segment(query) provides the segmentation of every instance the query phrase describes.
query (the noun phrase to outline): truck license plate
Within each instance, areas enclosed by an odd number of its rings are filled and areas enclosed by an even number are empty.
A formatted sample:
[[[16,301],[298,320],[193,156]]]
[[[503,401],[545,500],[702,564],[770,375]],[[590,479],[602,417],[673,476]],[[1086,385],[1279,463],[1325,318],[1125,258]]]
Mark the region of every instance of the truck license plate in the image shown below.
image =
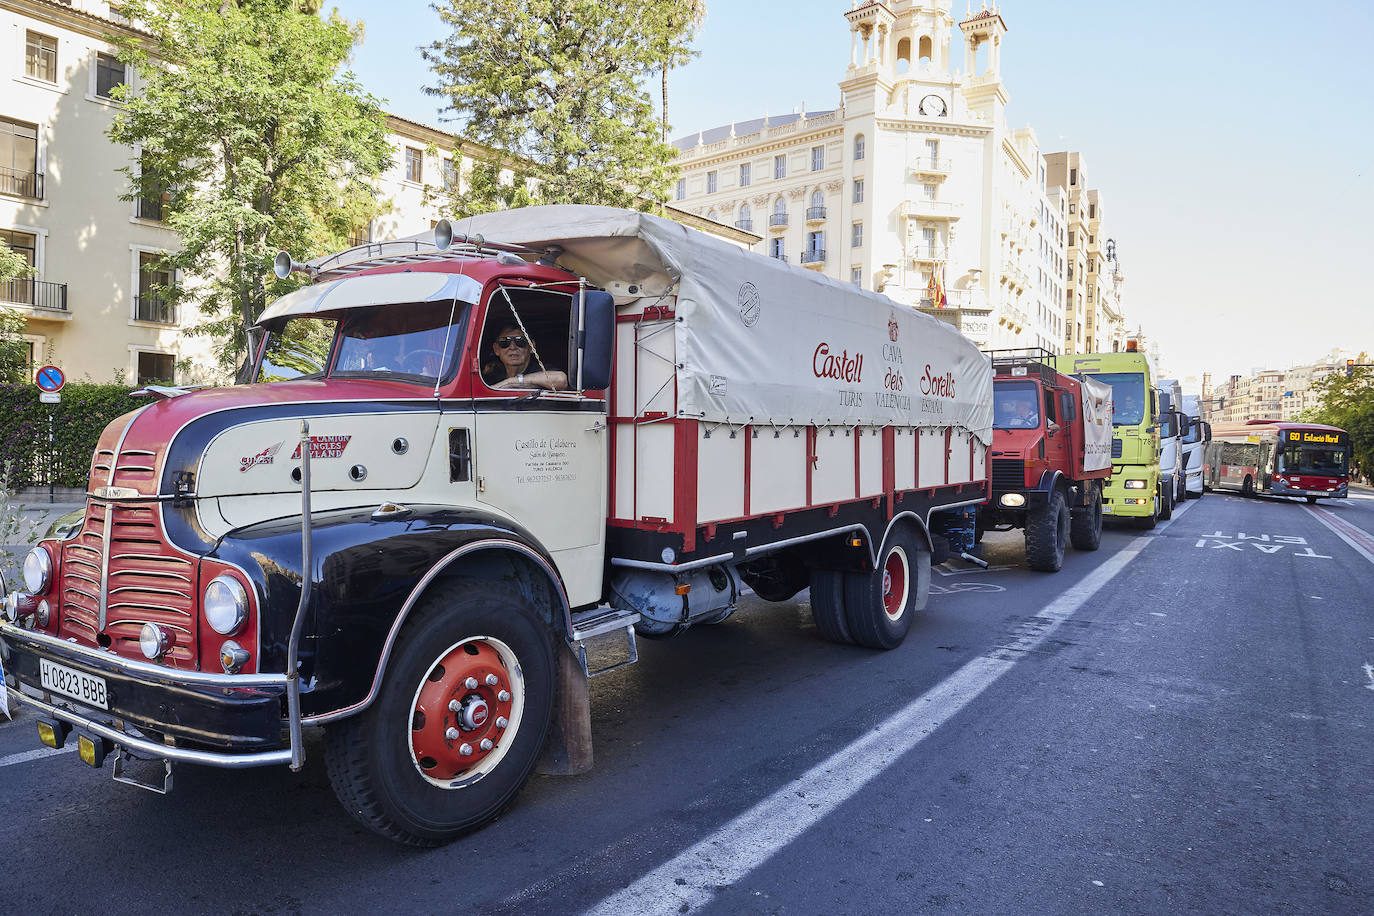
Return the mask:
[[[40,678],[43,688],[70,697],[83,703],[103,709],[108,709],[106,681],[102,678],[66,667],[40,658]]]

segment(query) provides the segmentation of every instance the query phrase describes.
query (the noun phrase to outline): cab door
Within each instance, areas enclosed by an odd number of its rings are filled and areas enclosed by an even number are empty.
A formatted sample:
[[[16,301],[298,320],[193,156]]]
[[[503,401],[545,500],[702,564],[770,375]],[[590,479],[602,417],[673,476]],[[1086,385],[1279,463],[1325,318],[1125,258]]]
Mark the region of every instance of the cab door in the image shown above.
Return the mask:
[[[1059,408],[1056,389],[1045,387],[1042,395],[1044,407],[1043,412],[1046,419],[1045,457],[1051,470],[1059,469],[1069,475],[1073,474],[1068,460],[1071,431]]]

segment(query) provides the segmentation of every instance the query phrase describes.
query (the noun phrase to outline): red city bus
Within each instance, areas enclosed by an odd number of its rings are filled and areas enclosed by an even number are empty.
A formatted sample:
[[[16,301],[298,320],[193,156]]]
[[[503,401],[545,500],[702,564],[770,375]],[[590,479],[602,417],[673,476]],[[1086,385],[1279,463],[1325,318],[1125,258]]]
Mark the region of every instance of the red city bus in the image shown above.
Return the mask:
[[[1258,494],[1303,497],[1311,504],[1320,498],[1345,498],[1348,493],[1350,450],[1349,434],[1342,429],[1316,424],[1256,420],[1246,423],[1219,423],[1213,425],[1213,439],[1206,447],[1204,459],[1204,482],[1209,489],[1232,490],[1247,496]]]

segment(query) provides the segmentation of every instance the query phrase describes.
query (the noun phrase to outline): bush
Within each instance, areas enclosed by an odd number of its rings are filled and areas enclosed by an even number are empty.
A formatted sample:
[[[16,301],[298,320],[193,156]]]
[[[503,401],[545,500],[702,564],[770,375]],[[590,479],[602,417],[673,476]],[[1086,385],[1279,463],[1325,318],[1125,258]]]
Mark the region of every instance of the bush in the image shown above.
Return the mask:
[[[13,462],[9,486],[15,490],[52,484],[61,487],[87,488],[92,456],[100,435],[111,420],[148,403],[147,398],[130,398],[132,388],[122,385],[69,383],[61,391],[61,404],[51,405],[39,402],[39,391],[35,385],[0,385],[0,457]],[[49,454],[49,415],[54,417],[52,455]]]

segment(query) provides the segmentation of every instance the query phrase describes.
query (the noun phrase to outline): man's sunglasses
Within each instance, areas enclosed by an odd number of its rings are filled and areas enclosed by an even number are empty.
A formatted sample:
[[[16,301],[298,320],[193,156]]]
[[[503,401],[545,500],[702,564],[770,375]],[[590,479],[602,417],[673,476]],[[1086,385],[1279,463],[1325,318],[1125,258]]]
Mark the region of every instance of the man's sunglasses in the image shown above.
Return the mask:
[[[520,348],[528,348],[529,344],[528,339],[522,336],[507,336],[496,339],[496,346],[501,349],[506,349],[513,345]]]

